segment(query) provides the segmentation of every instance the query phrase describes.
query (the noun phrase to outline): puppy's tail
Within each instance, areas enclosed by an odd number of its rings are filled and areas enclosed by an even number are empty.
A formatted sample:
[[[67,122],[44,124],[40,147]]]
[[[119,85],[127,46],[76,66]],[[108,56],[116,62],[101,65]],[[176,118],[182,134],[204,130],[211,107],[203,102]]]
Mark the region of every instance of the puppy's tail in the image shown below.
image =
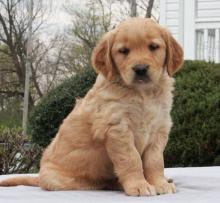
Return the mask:
[[[13,186],[23,185],[28,186],[39,186],[39,177],[22,176],[21,176],[19,177],[15,177],[0,181],[0,186],[6,187]]]

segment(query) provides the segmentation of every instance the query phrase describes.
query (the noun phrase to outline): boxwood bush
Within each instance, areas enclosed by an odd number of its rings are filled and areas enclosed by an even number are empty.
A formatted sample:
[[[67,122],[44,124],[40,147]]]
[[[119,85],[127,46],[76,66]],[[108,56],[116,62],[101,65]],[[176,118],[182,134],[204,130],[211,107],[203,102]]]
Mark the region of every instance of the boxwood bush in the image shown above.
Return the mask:
[[[85,70],[73,76],[72,78],[68,79],[56,88],[50,91],[47,96],[42,99],[33,110],[30,115],[29,122],[29,133],[31,134],[33,142],[35,142],[44,147],[48,145],[52,138],[55,136],[60,124],[61,124],[63,119],[69,114],[73,108],[75,104],[76,99],[84,96],[94,83],[96,78],[96,74],[92,68],[88,68],[85,72]]]
[[[176,88],[174,92],[174,104],[172,114],[174,124],[170,134],[169,142],[165,151],[165,162],[167,167],[186,166],[220,165],[220,65],[216,64],[199,61],[186,61],[182,70],[176,74]],[[72,109],[75,103],[75,99],[79,97],[83,97],[92,86],[96,77],[94,70],[89,69],[74,76],[50,92],[35,108],[30,117],[30,128],[33,141],[45,147],[55,135],[62,121]]]
[[[186,61],[182,70],[176,74],[176,88],[174,94],[174,104],[172,112],[172,116],[174,124],[170,134],[170,139],[165,152],[166,164],[168,167],[177,166],[197,166],[216,165],[220,165],[220,64],[207,63],[200,61]]]

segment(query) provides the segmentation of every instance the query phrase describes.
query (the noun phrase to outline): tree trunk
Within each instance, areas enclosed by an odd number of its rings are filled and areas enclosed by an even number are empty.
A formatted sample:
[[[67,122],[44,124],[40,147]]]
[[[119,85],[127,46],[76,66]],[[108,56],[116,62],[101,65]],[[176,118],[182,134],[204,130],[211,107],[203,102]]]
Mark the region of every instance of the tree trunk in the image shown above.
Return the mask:
[[[145,17],[147,18],[151,18],[152,8],[153,8],[154,0],[149,0],[148,3],[147,11]]]
[[[130,15],[132,17],[136,17],[137,15],[137,5],[136,0],[129,0],[130,6],[131,11],[130,9],[131,12]]]

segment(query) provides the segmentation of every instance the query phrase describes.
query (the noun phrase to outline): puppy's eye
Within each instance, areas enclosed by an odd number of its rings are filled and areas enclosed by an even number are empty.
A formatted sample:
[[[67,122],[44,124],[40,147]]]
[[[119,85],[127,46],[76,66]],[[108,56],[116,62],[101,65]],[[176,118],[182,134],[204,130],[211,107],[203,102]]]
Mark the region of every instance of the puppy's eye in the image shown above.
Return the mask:
[[[128,55],[130,50],[128,48],[124,47],[120,49],[119,48],[119,53],[126,55]]]
[[[158,49],[159,49],[159,45],[154,43],[151,43],[149,46],[150,51],[154,51]]]

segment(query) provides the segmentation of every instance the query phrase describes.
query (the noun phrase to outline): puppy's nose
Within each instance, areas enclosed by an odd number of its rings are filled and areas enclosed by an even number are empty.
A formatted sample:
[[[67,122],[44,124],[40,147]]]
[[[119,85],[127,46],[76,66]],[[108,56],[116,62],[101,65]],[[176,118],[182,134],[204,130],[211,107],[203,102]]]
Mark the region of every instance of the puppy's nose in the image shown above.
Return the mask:
[[[145,76],[146,75],[149,68],[149,65],[143,64],[137,64],[139,65],[135,65],[133,68],[133,69],[135,72],[137,76]]]

